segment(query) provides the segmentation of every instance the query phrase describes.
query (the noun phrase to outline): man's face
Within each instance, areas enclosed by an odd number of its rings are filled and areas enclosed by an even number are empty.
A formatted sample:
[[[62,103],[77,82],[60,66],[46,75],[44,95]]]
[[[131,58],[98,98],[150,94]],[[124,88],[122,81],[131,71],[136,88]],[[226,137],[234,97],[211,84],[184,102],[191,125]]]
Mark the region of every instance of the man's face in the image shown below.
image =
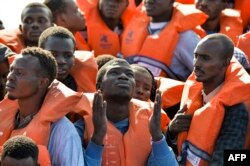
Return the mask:
[[[151,17],[156,17],[161,16],[166,13],[166,11],[170,10],[172,7],[172,0],[145,0],[145,4],[147,15]]]
[[[226,60],[222,56],[223,51],[223,47],[221,43],[220,44],[218,40],[206,40],[206,41],[199,43],[196,48],[194,52],[195,56],[194,61],[194,72],[196,80],[200,82],[213,84],[216,80],[220,79],[225,76],[226,65],[225,64]]]
[[[152,86],[152,79],[151,75],[147,72],[140,70],[136,70],[135,68],[134,73],[135,77],[136,85],[133,97],[137,99],[143,100],[144,101],[148,101],[146,100],[150,99],[151,92]]]
[[[128,5],[128,0],[100,0],[99,3],[99,9],[101,13],[105,18],[112,19],[120,19],[124,11]]]
[[[25,166],[23,165],[28,166],[37,166],[37,164],[35,164],[33,159],[30,157],[29,157],[22,159],[18,159],[18,160],[14,158],[7,156],[3,159],[3,160],[1,164],[1,166]]]
[[[24,40],[30,42],[34,43],[38,43],[38,40],[41,33],[47,28],[52,26],[52,21],[50,18],[50,14],[49,10],[43,7],[34,7],[32,8],[28,8],[23,11],[23,15],[21,29],[23,36]]]
[[[53,55],[55,58],[58,65],[58,69],[57,78],[59,81],[64,81],[70,73],[70,71],[74,63],[74,55],[75,47],[73,42],[72,39],[68,38],[64,38],[54,37],[52,36],[51,38],[50,36],[44,44],[44,49],[50,51]]]
[[[114,64],[107,67],[107,70],[104,76],[100,87],[104,97],[104,99],[108,98],[117,99],[124,99],[129,100],[132,98],[134,90],[135,84],[134,74],[129,64],[121,63],[116,63],[118,64]]]
[[[2,99],[5,94],[5,85],[7,80],[7,76],[9,72],[9,65],[7,61],[4,61],[0,62],[0,100],[2,100]]]
[[[80,31],[84,29],[85,29],[85,20],[83,14],[77,6],[75,2],[72,0],[65,0],[66,2],[67,9],[66,10],[62,15],[63,15],[66,22],[65,23],[64,27],[68,29],[73,32]]]
[[[196,0],[196,8],[202,11],[209,16],[208,20],[213,20],[219,18],[222,10],[225,8],[226,4],[224,1],[225,0]]]
[[[39,71],[41,70],[40,68],[40,64],[37,58],[30,56],[25,56],[19,55],[13,62],[10,67],[10,71],[7,77],[6,87],[7,95],[9,99],[18,99],[31,98],[36,94],[38,93],[40,81],[42,78],[38,76]]]

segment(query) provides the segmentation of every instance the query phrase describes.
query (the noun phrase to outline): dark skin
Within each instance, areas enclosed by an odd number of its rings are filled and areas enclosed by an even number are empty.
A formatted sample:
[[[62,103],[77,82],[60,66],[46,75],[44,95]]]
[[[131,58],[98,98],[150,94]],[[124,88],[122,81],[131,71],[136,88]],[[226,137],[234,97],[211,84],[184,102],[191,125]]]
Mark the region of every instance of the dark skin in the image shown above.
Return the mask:
[[[177,113],[171,121],[169,125],[169,129],[168,129],[171,135],[171,136],[176,137],[178,133],[185,131],[188,131],[191,123],[192,117],[193,116],[186,113],[187,109],[187,105],[183,105],[185,106],[177,112]]]
[[[94,137],[93,141],[98,144],[102,144],[102,141],[105,135],[107,128],[106,116],[109,121],[114,123],[118,122],[129,117],[130,105],[130,101],[132,97],[135,84],[133,72],[129,64],[118,64],[109,68],[109,69],[106,73],[105,81],[102,82],[100,86],[102,91],[98,91],[95,95],[93,111],[94,112],[93,116],[98,116],[93,118],[93,122],[98,124],[94,124],[94,127],[99,130],[95,130]],[[149,120],[149,130],[151,134],[153,141],[158,141],[162,139],[162,133],[160,128],[161,108],[161,95],[159,90],[157,90],[154,108],[154,112],[151,116]],[[123,94],[123,97],[118,97],[122,99],[120,101],[116,95],[120,93]],[[106,109],[106,115],[104,114]],[[110,90],[112,87],[112,91]],[[109,90],[105,89],[108,88]]]
[[[103,100],[103,96],[100,90],[99,89],[97,93],[95,93],[93,105],[93,113],[94,133],[92,139],[92,141],[98,145],[103,145],[103,140],[106,134],[107,128],[107,118],[104,114],[110,112],[109,116],[114,120],[128,118],[129,104],[117,107],[117,104],[111,103],[107,104],[106,101]],[[160,128],[161,110],[161,92],[157,89],[154,105],[154,111],[149,120],[150,122],[148,127],[153,141],[158,141],[162,139],[162,133]],[[116,115],[121,115],[119,116],[113,116],[112,113]],[[111,106],[108,109],[107,105]],[[124,113],[120,113],[121,110]],[[111,110],[115,110],[116,111],[111,111]],[[119,112],[119,114],[116,113]]]
[[[173,7],[173,0],[145,0],[145,4],[146,10],[148,16],[151,17],[151,22],[157,23],[158,22],[166,22],[170,21],[172,17]]]

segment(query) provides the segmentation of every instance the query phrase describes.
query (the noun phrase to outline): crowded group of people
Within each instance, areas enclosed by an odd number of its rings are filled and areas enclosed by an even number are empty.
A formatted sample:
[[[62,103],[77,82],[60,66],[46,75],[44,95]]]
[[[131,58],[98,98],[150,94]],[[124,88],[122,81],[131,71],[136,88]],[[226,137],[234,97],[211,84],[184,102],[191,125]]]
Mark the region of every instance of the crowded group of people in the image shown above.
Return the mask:
[[[209,165],[224,166],[224,150],[243,149],[250,149],[250,125],[249,121],[250,101],[250,65],[248,60],[250,56],[250,14],[247,9],[250,5],[249,0],[55,0],[45,0],[41,2],[33,2],[26,5],[20,14],[21,24],[15,29],[6,29],[3,22],[0,32],[0,166],[15,165],[40,166],[110,166],[166,166],[185,165],[204,166]]]

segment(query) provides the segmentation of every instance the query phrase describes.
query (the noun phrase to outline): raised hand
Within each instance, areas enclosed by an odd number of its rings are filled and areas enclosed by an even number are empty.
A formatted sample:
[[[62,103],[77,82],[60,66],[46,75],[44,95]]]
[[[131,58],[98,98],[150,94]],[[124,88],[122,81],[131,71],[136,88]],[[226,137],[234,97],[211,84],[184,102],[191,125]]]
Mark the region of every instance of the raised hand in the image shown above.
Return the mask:
[[[184,105],[184,107],[178,111],[174,118],[171,121],[169,125],[169,128],[168,129],[171,135],[171,136],[176,137],[178,133],[185,131],[188,131],[191,123],[192,117],[192,115],[190,115],[184,112],[188,111],[187,110],[187,105]]]
[[[96,144],[99,145],[103,145],[103,140],[106,134],[107,130],[107,124],[106,109],[107,105],[106,101],[103,100],[103,98],[102,94],[100,90],[99,90],[95,93],[94,97],[93,106],[93,117],[92,117],[94,128],[94,132],[92,137],[92,141]]]
[[[162,134],[160,126],[161,120],[161,93],[157,88],[156,95],[154,105],[153,113],[150,118],[149,127],[149,128],[152,138],[153,141],[158,141],[162,139]]]

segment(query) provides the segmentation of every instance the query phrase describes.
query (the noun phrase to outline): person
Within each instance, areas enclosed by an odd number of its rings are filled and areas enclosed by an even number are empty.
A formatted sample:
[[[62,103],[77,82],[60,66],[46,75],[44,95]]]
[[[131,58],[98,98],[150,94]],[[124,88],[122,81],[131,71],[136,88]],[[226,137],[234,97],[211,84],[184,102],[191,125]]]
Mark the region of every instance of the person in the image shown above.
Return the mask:
[[[2,43],[6,45],[13,51],[17,53],[20,53],[22,49],[27,47],[28,46],[37,46],[38,44],[38,39],[41,33],[47,28],[53,26],[52,18],[52,14],[49,8],[41,3],[35,2],[31,3],[24,7],[21,14],[21,23],[19,27],[19,29],[12,29],[14,30],[9,29],[1,30],[0,33],[0,43]]]
[[[33,140],[25,136],[16,136],[9,139],[3,144],[3,148],[1,158],[0,165],[3,166],[18,165],[35,166],[39,166],[38,159],[38,155],[39,151],[37,146]]]
[[[5,92],[5,85],[8,73],[9,73],[9,66],[8,57],[9,57],[15,54],[15,53],[11,51],[8,47],[3,44],[0,44],[0,101],[4,98]]]
[[[194,70],[186,82],[184,88],[181,103],[181,108],[169,125],[167,136],[167,138],[174,140],[178,134],[177,143],[180,163],[188,165],[223,165],[224,159],[223,154],[225,149],[243,149],[245,144],[246,132],[249,119],[248,112],[245,106],[245,102],[249,100],[250,96],[246,89],[248,89],[250,85],[250,77],[236,59],[232,58],[234,50],[234,45],[232,40],[224,34],[211,34],[203,38],[198,44],[194,52]]]
[[[44,0],[44,4],[52,11],[53,17],[53,21],[57,26],[61,26],[66,28],[75,36],[76,44],[76,49],[79,50],[89,50],[89,46],[85,40],[86,37],[84,37],[86,33],[85,19],[82,11],[80,11],[74,0]]]
[[[150,70],[149,70],[145,67],[141,66],[137,64],[132,64],[131,67],[134,73],[135,81],[136,84],[135,89],[132,97],[143,101],[150,101],[148,100],[154,101],[157,87],[156,86],[156,82],[153,75]]]
[[[178,3],[174,3],[174,0],[145,0],[145,11],[138,13],[136,13],[125,30],[122,36],[122,40],[121,57],[125,58],[130,64],[136,63],[145,66],[152,72],[154,76],[161,76],[171,78],[177,80],[185,81],[192,71],[193,65],[193,51],[200,38],[191,30],[191,28],[201,24],[207,19],[205,14],[191,6],[185,5]]]
[[[154,101],[157,88],[161,91],[162,103],[162,108],[167,114],[170,119],[172,119],[178,110],[184,85],[184,83],[180,81],[175,80],[162,77],[154,77],[150,70],[143,66],[141,66],[137,64],[132,64],[131,66],[133,70],[135,77],[136,86],[134,91],[133,98],[135,98],[144,101]]]
[[[116,57],[119,52],[121,48],[120,38],[123,32],[133,14],[134,10],[127,12],[127,7],[129,3],[128,0],[97,0],[90,4],[85,4],[89,1],[78,0],[77,3],[81,10],[84,11],[86,20],[87,30],[87,42],[89,46],[90,50],[94,50],[95,56],[103,54],[111,54]]]
[[[102,164],[112,163],[112,165],[120,166],[121,165],[133,166],[154,165],[154,166],[161,165],[177,165],[177,164],[174,154],[167,144],[161,130],[161,122],[163,114],[161,114],[161,99],[159,90],[156,93],[156,97],[153,110],[152,111],[148,104],[149,103],[134,99],[131,100],[135,86],[134,74],[129,64],[124,59],[116,58],[106,63],[98,72],[97,77],[97,85],[98,92],[95,94],[93,104],[93,111],[98,110],[104,114],[99,119],[107,118],[107,132],[104,141],[104,151],[102,157]],[[78,129],[79,135],[84,138],[83,142],[87,142],[93,131],[91,125],[85,125],[90,123],[91,118],[87,116],[83,116],[84,120],[78,121],[75,125]],[[104,126],[100,122],[99,127]],[[166,127],[168,121],[166,121],[165,126]],[[152,146],[150,141],[152,138]]]
[[[34,140],[36,144],[46,149],[49,153],[51,161],[51,165],[84,165],[83,152],[79,147],[81,146],[81,142],[73,125],[65,116],[69,112],[73,110],[88,110],[87,106],[82,106],[80,103],[84,101],[82,94],[77,93],[71,90],[55,79],[57,74],[57,66],[56,61],[50,52],[36,47],[29,47],[24,49],[20,55],[16,56],[10,67],[10,71],[7,77],[6,90],[7,90],[6,97],[0,104],[1,111],[0,112],[0,129],[1,133],[0,142],[0,147],[11,137],[18,135],[25,135]],[[41,165],[45,165],[50,164],[50,161],[45,158],[40,157],[40,161]],[[44,155],[43,150],[39,155]]]
[[[58,67],[57,79],[72,90],[80,92],[95,92],[96,88],[95,87],[96,80],[95,80],[98,68],[93,55],[91,52],[81,51],[81,53],[75,54],[76,44],[75,39],[73,35],[70,31],[65,28],[60,26],[52,27],[46,29],[40,36],[38,46],[46,50],[50,51],[55,58],[57,63]]]
[[[197,0],[195,4],[196,8],[202,11],[206,14],[208,15],[208,17],[205,23],[195,28],[196,33],[202,38],[208,34],[217,33],[222,33],[228,35],[234,42],[234,44],[236,44],[238,36],[242,34],[243,30],[242,19],[241,19],[239,11],[232,9],[226,8],[227,6],[227,0],[207,1],[209,0]]]

